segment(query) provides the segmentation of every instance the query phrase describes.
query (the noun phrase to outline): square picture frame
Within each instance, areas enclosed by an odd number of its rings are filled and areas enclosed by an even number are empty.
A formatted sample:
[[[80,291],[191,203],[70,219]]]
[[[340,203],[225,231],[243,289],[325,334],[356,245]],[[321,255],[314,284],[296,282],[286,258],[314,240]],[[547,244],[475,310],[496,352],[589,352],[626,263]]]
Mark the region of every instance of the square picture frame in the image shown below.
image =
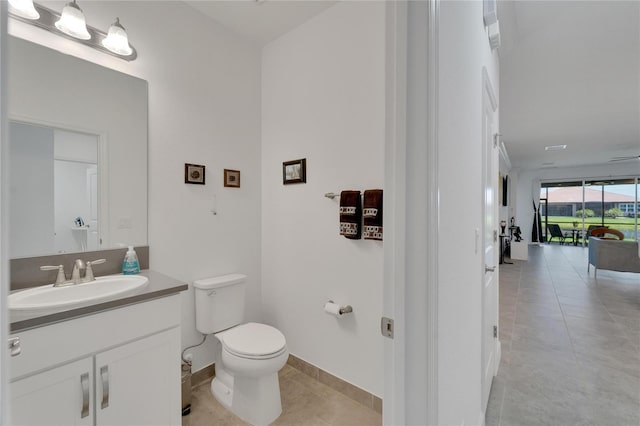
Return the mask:
[[[200,165],[188,163],[185,163],[185,176],[184,176],[186,184],[196,184],[205,185],[205,165]]]
[[[285,185],[289,184],[306,183],[306,159],[299,159],[295,160],[283,162],[283,184]]]
[[[240,182],[241,172],[238,170],[224,169],[224,187],[236,188],[240,188]]]

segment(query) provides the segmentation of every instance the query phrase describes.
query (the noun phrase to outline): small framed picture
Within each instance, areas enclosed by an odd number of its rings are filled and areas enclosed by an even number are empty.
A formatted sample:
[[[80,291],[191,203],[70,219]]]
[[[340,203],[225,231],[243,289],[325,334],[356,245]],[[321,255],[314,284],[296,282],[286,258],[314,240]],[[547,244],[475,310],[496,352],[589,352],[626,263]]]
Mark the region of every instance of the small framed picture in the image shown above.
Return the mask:
[[[205,185],[205,165],[200,165],[185,163],[185,183],[194,184],[198,184]]]
[[[228,187],[239,188],[240,186],[240,171],[236,170],[224,169],[224,187]]]
[[[306,159],[300,159],[298,160],[283,162],[283,184],[306,183]]]

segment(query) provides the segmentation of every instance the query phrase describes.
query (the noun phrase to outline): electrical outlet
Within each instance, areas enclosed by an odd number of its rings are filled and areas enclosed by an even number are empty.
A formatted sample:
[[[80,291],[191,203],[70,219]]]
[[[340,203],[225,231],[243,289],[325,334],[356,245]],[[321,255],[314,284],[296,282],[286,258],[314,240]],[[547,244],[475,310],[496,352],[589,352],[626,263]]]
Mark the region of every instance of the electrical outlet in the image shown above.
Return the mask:
[[[132,222],[131,218],[125,217],[121,218],[120,218],[118,222],[118,229],[131,229],[132,227]]]

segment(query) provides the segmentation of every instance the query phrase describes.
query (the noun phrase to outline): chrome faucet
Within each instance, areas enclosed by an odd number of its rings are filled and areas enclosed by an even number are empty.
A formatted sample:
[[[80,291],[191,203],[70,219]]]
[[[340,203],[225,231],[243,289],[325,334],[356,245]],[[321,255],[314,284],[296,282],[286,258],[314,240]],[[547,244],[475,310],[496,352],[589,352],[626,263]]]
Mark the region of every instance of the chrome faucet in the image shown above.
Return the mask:
[[[84,261],[80,259],[76,259],[74,263],[74,264],[71,277],[71,281],[75,284],[77,284],[81,282],[81,271],[84,272],[85,277],[86,275],[86,265]]]
[[[101,264],[106,262],[106,259],[100,259],[93,261],[87,261],[86,263],[80,259],[76,259],[74,263],[74,267],[72,272],[71,281],[75,284],[90,282],[95,280],[94,273],[93,275],[92,265]],[[81,271],[84,271],[84,275],[83,277]]]
[[[92,265],[105,263],[107,259],[100,259],[93,261],[88,261],[86,262],[80,259],[75,260],[70,280],[66,280],[66,277],[63,265],[53,266],[41,266],[40,270],[57,270],[58,272],[55,283],[52,285],[55,287],[59,287],[89,282],[95,280],[94,274],[92,269]]]

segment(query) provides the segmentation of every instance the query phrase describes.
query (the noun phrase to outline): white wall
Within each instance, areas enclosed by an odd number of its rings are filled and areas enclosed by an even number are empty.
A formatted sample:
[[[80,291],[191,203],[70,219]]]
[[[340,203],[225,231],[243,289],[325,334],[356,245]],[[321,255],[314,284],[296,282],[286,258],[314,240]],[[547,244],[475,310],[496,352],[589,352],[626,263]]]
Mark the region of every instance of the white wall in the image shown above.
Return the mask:
[[[385,11],[383,2],[344,2],[336,5],[268,45],[263,50],[262,194],[263,200],[262,241],[263,307],[266,321],[278,327],[285,334],[291,353],[374,394],[382,395],[383,349],[379,326],[382,303],[382,242],[348,240],[339,235],[338,201],[323,197],[324,193],[352,189],[362,190],[382,187],[384,180]],[[283,186],[282,181],[282,161],[307,158],[307,183]],[[353,306],[354,313],[339,320],[324,313],[322,307],[328,299]]]
[[[149,91],[149,132],[148,161],[149,165],[148,220],[151,268],[189,283],[198,278],[234,272],[246,273],[249,277],[247,288],[247,311],[249,320],[260,320],[260,52],[182,2],[158,1],[131,2],[91,1],[81,5],[90,25],[105,30],[119,16],[140,56],[133,62],[129,63],[37,29],[29,28],[26,35],[28,39],[85,59],[147,80]],[[191,287],[183,296],[183,346],[200,342],[201,336],[195,329],[193,294]],[[184,184],[184,166],[186,162],[206,165],[206,186]],[[207,345],[194,350],[194,372],[213,361],[213,339],[209,338]],[[223,168],[241,170],[241,189],[222,188]],[[60,10],[64,2],[44,2],[48,6]],[[218,212],[215,217],[211,212],[215,198]]]
[[[562,181],[563,180],[575,179],[580,180],[584,178],[601,178],[634,177],[640,174],[638,167],[637,162],[633,161],[627,162],[611,163],[600,165],[565,168],[554,168],[531,170],[516,170],[518,177],[517,185],[514,185],[517,199],[515,206],[514,214],[516,218],[516,224],[521,227],[522,233],[524,240],[530,243],[531,239],[533,220],[533,213],[532,198],[538,205],[540,195],[539,184],[541,181],[556,180]]]
[[[484,27],[482,2],[442,1],[440,5],[439,62],[439,140],[438,144],[440,215],[438,306],[438,376],[439,424],[477,424],[482,419],[481,396],[481,361],[482,250],[475,251],[475,229],[482,229],[483,194],[482,187],[482,94],[483,90],[482,69],[485,65],[494,90],[499,88],[497,55],[491,52]]]
[[[62,160],[66,160],[97,164],[98,160],[98,136],[55,129],[54,134],[55,143],[54,144],[54,158]]]
[[[48,254],[54,252],[54,187],[53,179],[54,171],[54,131],[49,128],[12,123],[10,126],[11,140],[9,144],[10,170],[10,181],[9,196],[12,202],[9,206],[12,225],[9,229],[9,252],[12,257],[17,257],[38,254]]]

